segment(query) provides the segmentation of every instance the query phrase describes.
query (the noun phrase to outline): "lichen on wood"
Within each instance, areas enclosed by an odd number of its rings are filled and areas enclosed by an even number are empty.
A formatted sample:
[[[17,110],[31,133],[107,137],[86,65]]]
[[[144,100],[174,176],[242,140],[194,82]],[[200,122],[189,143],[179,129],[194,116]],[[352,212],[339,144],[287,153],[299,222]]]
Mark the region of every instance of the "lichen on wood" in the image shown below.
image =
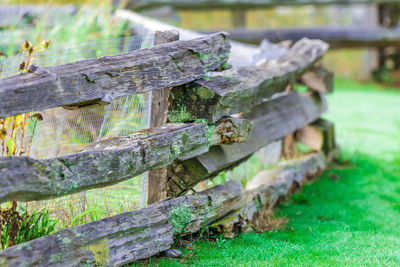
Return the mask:
[[[134,177],[139,174],[151,169],[156,169],[167,165],[178,159],[183,160],[207,152],[209,145],[208,129],[205,124],[196,123],[187,125],[177,124],[170,124],[149,130],[143,130],[131,135],[112,138],[91,144],[81,152],[50,159],[40,160],[27,157],[0,157],[0,202],[15,200],[25,201],[55,197],[73,193],[88,189],[102,187],[120,182]]]
[[[149,48],[132,51],[127,53],[88,60],[84,60],[66,64],[44,68],[32,65],[28,72],[0,80],[0,117],[4,117],[23,113],[61,106],[71,109],[101,103],[108,103],[117,98],[138,93],[184,84],[203,77],[205,73],[218,68],[229,59],[230,45],[223,32],[187,41],[178,41]]]
[[[168,124],[156,128],[143,130],[131,135],[116,137],[93,143],[78,153],[56,157],[51,159],[41,160],[28,157],[0,157],[0,203],[13,200],[26,201],[58,197],[89,189],[102,187],[123,181],[149,170],[154,170],[168,165],[177,160],[186,160],[207,152],[210,146],[235,142],[244,142],[249,137],[252,125],[249,120],[237,118],[226,118],[215,126],[210,126],[203,123],[179,124]]]
[[[196,157],[183,161],[178,161],[168,167],[168,195],[174,197],[184,194],[199,182],[214,176],[225,169],[229,169],[238,164],[257,151],[268,144],[284,137],[284,136],[297,130],[320,117],[327,109],[327,105],[324,96],[317,93],[309,93],[301,95],[296,92],[291,93],[268,101],[251,109],[242,119],[251,121],[253,128],[250,136],[246,142],[229,145],[222,145],[211,147],[209,151]]]
[[[328,45],[320,40],[316,40],[302,39],[290,48],[287,53],[277,58],[269,60],[258,66],[252,66],[236,67],[220,72],[211,73],[212,75],[183,86],[172,88],[169,100],[170,104],[168,117],[171,122],[182,122],[193,121],[199,119],[206,119],[210,124],[218,121],[221,117],[247,111],[253,107],[260,104],[274,95],[283,92],[289,84],[293,83],[308,69],[327,51]]]
[[[229,213],[242,207],[244,192],[242,185],[236,181],[229,182],[199,193],[178,198],[159,202],[139,210],[124,213],[97,221],[74,227],[65,229],[50,235],[11,247],[0,252],[0,266],[66,266],[122,266],[138,260],[146,258],[168,249],[173,245],[174,231],[182,231],[183,236],[197,232],[203,227],[223,217]],[[184,211],[185,227],[179,227],[174,229],[171,214],[175,211]]]

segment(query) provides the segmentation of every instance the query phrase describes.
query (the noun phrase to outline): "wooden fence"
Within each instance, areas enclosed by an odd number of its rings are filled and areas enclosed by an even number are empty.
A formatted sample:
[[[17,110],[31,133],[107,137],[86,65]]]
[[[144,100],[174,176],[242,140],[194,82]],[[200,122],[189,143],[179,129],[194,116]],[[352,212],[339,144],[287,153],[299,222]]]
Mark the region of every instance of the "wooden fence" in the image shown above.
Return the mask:
[[[173,246],[174,236],[191,234],[210,224],[219,225],[232,231],[243,231],[250,228],[261,209],[270,208],[295,187],[322,172],[335,148],[332,124],[318,119],[327,109],[325,94],[332,89],[332,74],[321,67],[321,58],[328,48],[327,44],[319,40],[301,39],[284,54],[253,65],[225,67],[229,56],[230,44],[223,32],[186,41],[175,41],[123,54],[44,68],[32,65],[29,72],[0,80],[0,117],[61,106],[68,109],[107,103],[122,96],[170,88],[168,100],[168,123],[125,136],[117,137],[93,143],[80,152],[44,160],[27,157],[0,157],[0,202],[16,200],[23,201],[54,198],[86,190],[115,184],[147,171],[166,167],[166,186],[148,188],[165,193],[156,195],[167,197],[145,208],[74,227],[0,251],[0,266],[73,266],[119,266],[154,255]],[[201,181],[215,176],[222,171],[234,167],[262,148],[268,150],[270,144],[296,132],[298,137],[308,142],[311,134],[315,152],[279,165],[276,169],[256,176],[244,189],[240,182],[233,180],[198,193],[185,194]],[[188,222],[185,228],[178,227],[179,212],[186,214]],[[310,89],[301,93],[294,90],[298,81]]]
[[[272,7],[289,5],[289,6],[312,5],[321,5],[344,4],[370,4],[393,3],[398,3],[398,0],[212,0],[200,0],[196,1],[184,0],[129,0],[127,3],[129,8],[138,9],[142,9],[166,5],[176,8],[191,9],[199,9],[222,8],[249,8]]]
[[[331,49],[349,48],[360,47],[358,48],[370,47],[375,48],[379,47],[398,46],[400,45],[400,29],[390,29],[378,27],[373,28],[347,27],[316,27],[314,28],[292,28],[270,29],[235,29],[229,30],[229,37],[237,41],[254,44],[259,44],[263,39],[267,39],[271,42],[277,43],[286,40],[290,40],[295,42],[303,38],[320,39],[328,43],[329,43]],[[211,32],[203,32],[206,34]]]

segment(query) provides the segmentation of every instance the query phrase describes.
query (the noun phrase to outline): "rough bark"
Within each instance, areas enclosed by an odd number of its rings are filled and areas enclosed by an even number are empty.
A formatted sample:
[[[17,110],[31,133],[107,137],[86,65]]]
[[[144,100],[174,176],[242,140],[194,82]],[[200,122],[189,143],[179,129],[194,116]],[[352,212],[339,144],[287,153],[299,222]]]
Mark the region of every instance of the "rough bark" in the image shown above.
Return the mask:
[[[151,128],[158,127],[163,125],[167,123],[168,117],[167,115],[168,111],[168,99],[170,88],[169,87],[158,90],[152,91],[151,96],[151,102],[150,125]],[[147,195],[147,203],[150,204],[154,203],[167,197],[166,189],[167,179],[167,171],[166,167],[164,167],[159,169],[150,171],[148,172]],[[159,45],[179,40],[179,33],[176,31],[157,31],[155,34],[155,45]]]
[[[261,148],[274,141],[281,139],[286,135],[299,129],[318,118],[327,108],[326,101],[323,96],[316,94],[301,95],[295,92],[293,92],[288,95],[273,99],[252,109],[250,113],[244,117],[253,123],[253,129],[249,140],[245,143],[239,144],[215,146],[210,148],[209,152],[203,154],[191,159],[181,162],[177,162],[168,167],[168,174],[169,178],[168,185],[168,195],[174,197],[184,194],[199,182],[203,180],[214,176],[225,169],[231,168],[239,163]]]
[[[277,93],[283,92],[289,84],[293,83],[309,68],[320,58],[327,49],[328,45],[322,41],[316,40],[303,39],[298,42],[285,54],[275,59],[271,59],[259,66],[243,67],[237,67],[220,72],[215,73],[210,77],[204,78],[185,86],[173,88],[170,93],[170,103],[168,116],[170,121],[177,122],[192,121],[198,119],[205,119],[212,123],[224,116],[246,111],[262,102]]]
[[[223,133],[217,131],[222,128],[217,126],[215,132],[213,128],[201,123],[189,124],[170,124],[154,129],[147,129],[131,135],[112,138],[89,145],[84,151],[47,160],[39,160],[28,157],[0,157],[0,203],[13,200],[26,201],[52,198],[93,188],[108,186],[131,178],[146,171],[160,168],[169,165],[175,160],[185,160],[207,152],[210,146],[225,143],[246,141],[251,132],[251,122],[234,118],[223,122],[226,126],[227,121],[231,122]]]
[[[198,231],[209,224],[231,212],[241,208],[244,194],[244,190],[241,184],[235,181],[231,181],[224,184],[196,194],[157,203],[140,210],[124,213],[104,219],[75,227],[62,230],[51,235],[14,246],[0,252],[0,266],[66,266],[121,266],[151,256],[168,249],[173,245],[173,234],[190,234]],[[189,222],[186,227],[179,229],[179,214],[189,210],[187,218]]]
[[[252,44],[259,44],[263,39],[267,39],[271,42],[279,42],[286,40],[297,41],[305,37],[312,39],[319,39],[329,43],[331,49],[365,47],[375,47],[400,46],[400,31],[395,29],[375,28],[367,27],[363,28],[347,27],[316,27],[314,28],[292,28],[270,29],[234,29],[227,31],[230,33],[229,37],[234,40],[241,42]],[[211,32],[202,32],[205,34]]]
[[[73,63],[43,68],[32,65],[29,72],[0,80],[0,117],[61,106],[68,108],[73,108],[100,103],[108,103],[117,98],[128,95],[184,84],[202,77],[209,71],[216,69],[228,60],[230,45],[222,32],[188,41],[178,41],[146,49],[142,49],[122,54],[95,59],[78,61]]]

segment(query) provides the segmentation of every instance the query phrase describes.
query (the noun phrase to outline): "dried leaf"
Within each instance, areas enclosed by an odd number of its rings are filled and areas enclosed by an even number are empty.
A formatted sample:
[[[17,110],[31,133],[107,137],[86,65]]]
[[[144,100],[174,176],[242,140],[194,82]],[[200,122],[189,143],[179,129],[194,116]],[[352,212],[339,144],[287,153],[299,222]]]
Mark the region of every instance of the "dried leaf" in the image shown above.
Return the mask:
[[[25,64],[26,65],[25,61],[22,61],[19,66],[19,71],[21,72],[25,71],[25,66],[26,68]]]

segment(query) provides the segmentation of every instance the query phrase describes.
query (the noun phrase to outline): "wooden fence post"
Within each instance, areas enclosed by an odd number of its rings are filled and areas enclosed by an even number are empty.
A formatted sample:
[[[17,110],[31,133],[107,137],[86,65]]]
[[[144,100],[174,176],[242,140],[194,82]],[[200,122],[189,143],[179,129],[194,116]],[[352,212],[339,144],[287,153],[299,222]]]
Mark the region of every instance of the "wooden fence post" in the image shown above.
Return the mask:
[[[151,103],[150,124],[150,128],[161,126],[167,122],[168,104],[168,99],[170,88],[164,88],[164,89],[152,91]],[[147,192],[147,203],[150,204],[154,203],[167,197],[167,171],[166,167],[155,170],[149,171],[148,175]],[[171,30],[173,31],[157,31],[155,34],[155,45],[159,45],[179,40],[179,32]]]

